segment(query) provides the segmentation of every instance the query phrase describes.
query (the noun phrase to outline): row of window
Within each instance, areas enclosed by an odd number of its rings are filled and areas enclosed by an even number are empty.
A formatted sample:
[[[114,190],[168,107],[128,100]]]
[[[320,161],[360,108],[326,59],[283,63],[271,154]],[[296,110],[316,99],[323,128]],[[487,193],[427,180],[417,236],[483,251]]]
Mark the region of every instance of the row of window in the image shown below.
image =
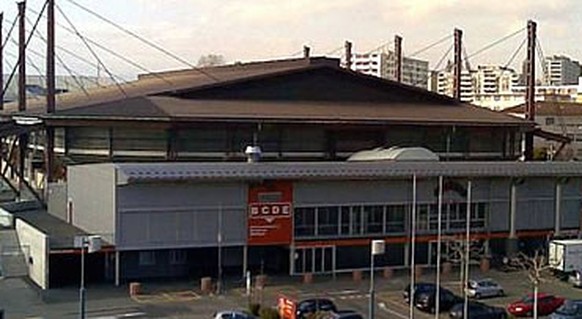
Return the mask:
[[[405,227],[410,206],[403,205],[365,205],[310,207],[298,207],[294,209],[294,228],[296,237],[343,237],[364,235],[392,234],[405,232]],[[442,207],[441,226],[443,230],[461,230],[466,227],[467,203],[445,203]],[[416,229],[420,231],[432,231],[438,229],[438,206],[434,204],[419,204],[417,208]],[[470,214],[470,227],[474,229],[485,228],[487,219],[487,203],[472,203]]]
[[[157,251],[140,251],[139,254],[139,266],[153,266],[157,264]],[[182,265],[186,264],[187,260],[187,252],[184,250],[169,250],[169,265]]]

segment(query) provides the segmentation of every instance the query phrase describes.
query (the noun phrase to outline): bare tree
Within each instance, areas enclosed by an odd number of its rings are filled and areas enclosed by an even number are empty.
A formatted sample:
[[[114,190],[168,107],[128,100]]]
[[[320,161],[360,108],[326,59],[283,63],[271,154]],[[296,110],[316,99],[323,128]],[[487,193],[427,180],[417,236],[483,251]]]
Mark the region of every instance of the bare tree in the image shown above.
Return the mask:
[[[224,56],[219,54],[209,54],[205,55],[202,55],[199,59],[197,65],[199,67],[209,67],[223,65],[226,63]]]
[[[466,285],[469,279],[467,274],[465,274],[466,264],[468,262],[472,259],[479,259],[484,256],[485,251],[485,247],[475,240],[470,241],[469,250],[469,260],[466,260],[466,241],[463,239],[455,239],[444,242],[447,248],[448,253],[445,255],[445,259],[451,263],[460,265],[460,286],[461,292],[465,293]]]
[[[541,250],[536,250],[533,256],[529,256],[521,252],[518,254],[519,260],[518,262],[521,268],[526,272],[527,276],[531,283],[533,287],[533,298],[534,302],[533,309],[533,318],[536,319],[538,318],[538,292],[540,283],[543,281],[546,274],[551,267],[546,256],[542,254]]]

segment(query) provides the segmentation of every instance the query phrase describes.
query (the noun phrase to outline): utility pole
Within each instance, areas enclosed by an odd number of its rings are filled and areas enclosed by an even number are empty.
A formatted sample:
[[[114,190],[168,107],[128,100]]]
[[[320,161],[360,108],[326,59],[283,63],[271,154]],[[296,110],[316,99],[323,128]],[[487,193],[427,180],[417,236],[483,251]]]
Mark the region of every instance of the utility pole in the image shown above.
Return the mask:
[[[462,30],[458,29],[454,29],[454,68],[453,91],[453,98],[460,102],[461,99],[461,78],[462,60],[461,55],[462,57]]]
[[[395,47],[394,49],[395,53],[395,57],[396,61],[395,66],[395,72],[394,76],[396,82],[402,82],[402,37],[398,35],[396,35],[394,39]]]
[[[349,41],[345,41],[345,53],[346,69],[351,70],[352,60],[352,43]]]
[[[46,83],[47,89],[46,102],[47,106],[46,108],[47,114],[55,113],[55,9],[55,0],[47,0],[47,50]],[[46,127],[45,150],[45,192],[45,201],[48,201],[49,185],[53,182],[54,160],[54,128],[48,126],[45,122]]]
[[[527,25],[528,39],[527,43],[526,78],[526,119],[535,123],[535,60],[536,38],[536,32],[537,26],[536,22],[529,20]],[[534,137],[532,131],[525,133],[525,146],[524,157],[525,161],[533,159],[533,143]]]

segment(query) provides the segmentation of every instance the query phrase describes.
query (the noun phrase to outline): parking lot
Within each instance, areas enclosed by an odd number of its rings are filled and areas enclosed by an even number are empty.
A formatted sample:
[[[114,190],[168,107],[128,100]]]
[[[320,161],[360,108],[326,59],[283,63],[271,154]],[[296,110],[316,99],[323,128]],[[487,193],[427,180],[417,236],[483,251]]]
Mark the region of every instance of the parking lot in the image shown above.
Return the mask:
[[[246,309],[249,299],[245,294],[240,281],[230,283],[226,292],[220,296],[206,296],[197,291],[197,283],[180,282],[168,283],[143,283],[147,294],[131,299],[127,293],[127,287],[116,288],[108,286],[88,287],[87,318],[210,318],[214,312],[227,309]],[[253,299],[267,306],[276,306],[277,299],[281,294],[296,300],[311,298],[327,298],[333,300],[340,309],[350,309],[358,311],[367,317],[369,283],[367,278],[356,284],[348,274],[335,277],[316,277],[313,284],[302,284],[299,278],[274,278],[263,291],[255,291]],[[6,308],[6,318],[77,318],[77,289],[71,288],[41,292],[29,286],[25,281],[18,279],[0,280],[0,308]],[[409,309],[402,297],[402,291],[409,281],[405,272],[397,272],[393,278],[387,279],[378,276],[376,284],[377,302],[376,318],[408,318]],[[491,278],[503,285],[506,295],[500,298],[482,299],[485,303],[505,308],[507,304],[520,298],[532,290],[526,274],[521,272],[504,273],[492,271],[482,274],[476,269],[472,273],[472,278]],[[582,291],[554,278],[548,278],[541,283],[540,291],[559,295],[568,298],[582,299]],[[460,295],[460,287],[457,273],[442,276],[442,285]],[[435,316],[415,310],[415,318],[428,319]],[[419,280],[426,282],[434,282],[434,273],[428,273]],[[448,313],[441,313],[440,318],[448,318]]]

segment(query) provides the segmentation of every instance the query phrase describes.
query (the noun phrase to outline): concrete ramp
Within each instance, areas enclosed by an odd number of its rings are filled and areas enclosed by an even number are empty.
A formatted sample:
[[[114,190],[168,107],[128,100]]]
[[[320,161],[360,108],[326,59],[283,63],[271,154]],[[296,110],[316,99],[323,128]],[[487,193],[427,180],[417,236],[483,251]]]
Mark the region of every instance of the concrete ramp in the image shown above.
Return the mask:
[[[7,229],[5,230],[0,230],[0,277],[10,278],[11,277],[23,277],[28,275],[28,266],[26,262],[27,256],[26,247],[21,247],[17,235],[16,230],[12,229]]]

